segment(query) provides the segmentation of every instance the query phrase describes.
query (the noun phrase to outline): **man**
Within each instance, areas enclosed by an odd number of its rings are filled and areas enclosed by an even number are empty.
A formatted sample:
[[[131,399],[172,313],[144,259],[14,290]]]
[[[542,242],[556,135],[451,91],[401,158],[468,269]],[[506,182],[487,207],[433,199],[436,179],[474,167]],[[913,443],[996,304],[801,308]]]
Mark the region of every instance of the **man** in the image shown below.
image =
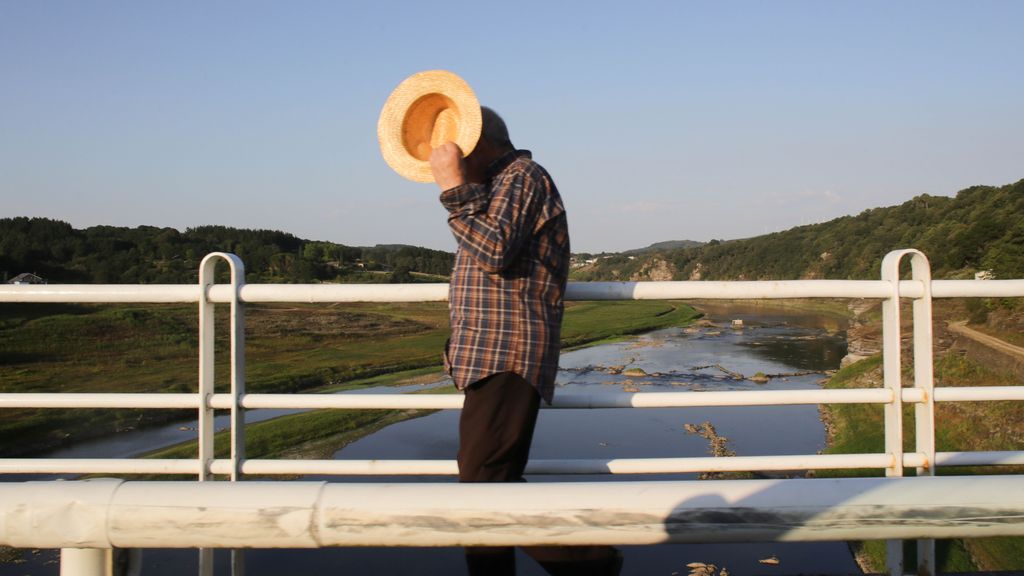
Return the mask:
[[[557,372],[564,293],[569,269],[570,248],[565,208],[550,175],[526,151],[513,148],[504,121],[492,110],[482,106],[482,129],[478,144],[467,158],[455,143],[447,142],[435,148],[429,158],[433,176],[442,191],[440,200],[449,213],[448,224],[459,245],[450,284],[449,300],[452,335],[444,357],[456,386],[466,393],[460,421],[459,476],[461,482],[522,482],[541,399],[550,404]],[[622,556],[613,547],[542,547],[526,549],[551,574],[618,574]],[[513,548],[467,548],[469,574],[515,574]]]

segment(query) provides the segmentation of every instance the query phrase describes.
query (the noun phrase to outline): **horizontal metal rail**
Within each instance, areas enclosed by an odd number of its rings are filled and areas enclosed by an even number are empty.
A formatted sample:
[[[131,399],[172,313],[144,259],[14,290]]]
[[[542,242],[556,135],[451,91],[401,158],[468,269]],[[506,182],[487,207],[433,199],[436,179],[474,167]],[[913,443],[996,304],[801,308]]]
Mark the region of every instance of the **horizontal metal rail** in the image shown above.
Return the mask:
[[[710,457],[615,459],[531,460],[526,470],[527,474],[553,474],[566,475],[589,474],[656,474],[712,472],[780,471],[836,469],[884,468],[891,465],[892,456],[885,454],[860,454],[856,455],[805,455]],[[242,473],[249,475],[304,475],[308,474],[366,476],[384,475],[411,476],[431,475],[452,476],[458,473],[456,460],[271,460],[249,459],[241,463]],[[195,474],[199,470],[195,459],[35,459],[0,459],[0,472],[42,474],[66,473],[83,474]],[[209,467],[213,474],[230,474],[232,463],[230,459],[215,459]],[[916,465],[924,460],[912,454],[905,454],[905,465]]]
[[[1019,466],[1024,465],[1024,452],[1018,451],[972,451],[968,452],[936,452],[936,466],[985,466],[1014,465]]]
[[[801,405],[864,403],[884,403],[892,401],[892,392],[880,388],[847,390],[788,390],[734,391],[559,394],[547,409],[622,408],[655,408],[678,407]],[[464,401],[463,395],[441,394],[247,394],[240,397],[239,405],[248,409],[461,409]],[[133,394],[102,393],[0,393],[0,408],[198,408],[199,400],[196,394],[139,393]],[[214,394],[208,405],[218,409],[230,409],[232,397],[228,394]]]
[[[934,389],[935,401],[940,402],[990,401],[1013,400],[1024,400],[1024,386],[991,386],[989,387],[939,387]]]
[[[132,459],[80,458],[0,458],[0,473],[9,474],[142,474],[153,475],[198,474],[202,467],[197,459],[158,459],[154,458]]]
[[[200,404],[200,399],[196,393],[183,394],[179,393],[1,393],[0,398],[0,408],[108,408],[159,409],[197,409]]]
[[[526,470],[526,474],[563,475],[635,474],[673,474],[707,472],[788,471],[831,469],[883,468],[890,465],[891,457],[885,454],[865,454],[861,455],[802,455],[711,457],[612,459],[530,460]],[[246,473],[270,475],[299,474],[346,475],[359,476],[388,475],[454,475],[458,473],[456,460],[406,460],[396,461],[374,460],[337,460],[305,461],[296,464],[304,472],[288,472],[289,467],[281,461],[265,460],[249,460],[242,466]]]
[[[879,453],[875,454],[840,454],[755,456],[613,459],[531,460],[526,469],[527,474],[550,475],[651,474],[769,472],[828,470],[879,469],[891,466],[893,458],[891,454]],[[457,475],[457,461],[422,460],[245,460],[241,467],[246,474],[261,475],[287,475],[306,474],[347,476],[374,475]],[[934,466],[1024,466],[1024,451],[979,451],[975,452],[938,452]],[[902,460],[905,467],[930,466],[926,455],[918,453],[905,453]],[[226,473],[230,461],[218,460],[213,463],[212,470],[216,473]]]
[[[590,545],[646,545],[659,543],[907,539],[957,537],[968,531],[974,536],[1024,535],[1024,484],[1011,475],[958,477],[612,483],[522,483],[518,484],[261,482],[128,482],[113,480],[0,484],[0,544],[18,547],[61,548],[305,548],[340,546]],[[73,509],[74,522],[44,522],[48,518],[66,518]]]
[[[674,474],[708,472],[754,472],[862,469],[879,469],[891,466],[893,458],[889,453],[871,454],[801,455],[614,459],[531,460],[526,469],[527,474],[561,475],[642,474]],[[241,471],[247,475],[425,476],[452,476],[457,474],[457,463],[453,460],[282,460],[247,459],[240,462]],[[0,474],[131,474],[164,475],[197,474],[201,467],[195,459],[105,459],[9,458],[0,460]],[[1024,451],[979,451],[975,452],[940,452],[936,454],[934,466],[1024,466]],[[904,453],[902,460],[904,467],[930,466],[927,456],[919,453]],[[209,465],[212,474],[230,474],[233,464],[231,459],[215,459]]]
[[[758,406],[835,404],[884,404],[892,401],[892,391],[882,388],[859,389],[731,391],[715,391],[567,394],[560,394],[550,406],[544,405],[542,409],[585,409]],[[239,399],[239,405],[247,409],[461,409],[464,399],[461,395],[433,394],[244,394]],[[166,393],[0,393],[0,408],[63,408],[186,409],[199,407],[200,401],[196,394]],[[992,401],[1024,401],[1024,386],[991,386],[987,387],[940,387],[934,389],[934,401],[939,402]],[[920,390],[908,388],[901,391],[902,401],[907,404],[925,402],[925,394]],[[214,394],[208,404],[214,409],[230,409],[232,398],[230,394]]]
[[[552,404],[543,409],[592,409],[748,406],[799,405],[864,403],[886,403],[892,400],[891,392],[884,389],[861,389],[857,390],[789,390],[611,393],[567,393],[557,395]],[[316,395],[254,394],[241,399],[245,408],[322,408],[397,409],[460,409],[465,398],[460,395],[424,394],[407,395],[401,394],[329,395],[322,404]],[[222,400],[216,397],[211,402],[216,407]]]
[[[891,283],[881,280],[803,280],[797,281],[678,281],[648,282],[570,282],[567,289],[566,300],[767,299],[790,298],[888,298],[892,291]],[[448,300],[448,284],[363,285],[351,284],[246,284],[239,288],[240,301],[246,303],[423,302]],[[54,285],[0,286],[0,302],[73,303],[197,303],[201,290],[195,285]],[[932,298],[973,297],[1019,297],[1024,294],[1024,280],[933,280],[931,284]],[[209,288],[209,301],[216,303],[230,303],[232,294],[232,286],[220,284]],[[920,298],[924,289],[921,281],[903,280],[898,283],[901,297]]]

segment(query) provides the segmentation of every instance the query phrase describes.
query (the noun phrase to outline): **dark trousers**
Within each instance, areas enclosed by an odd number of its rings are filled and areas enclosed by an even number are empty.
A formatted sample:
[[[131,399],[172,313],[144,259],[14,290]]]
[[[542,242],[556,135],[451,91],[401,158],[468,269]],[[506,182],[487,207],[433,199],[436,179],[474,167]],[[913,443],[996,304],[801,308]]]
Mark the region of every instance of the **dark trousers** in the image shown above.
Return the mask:
[[[465,402],[461,413],[459,429],[460,443],[458,458],[460,482],[522,482],[540,404],[539,393],[524,379],[511,371],[492,375],[473,384],[465,390]],[[574,575],[618,575],[622,560],[619,550],[608,546],[546,546],[524,548],[525,552],[536,560],[553,576]],[[466,549],[467,566],[471,576],[515,576],[515,550],[510,547],[474,547]]]

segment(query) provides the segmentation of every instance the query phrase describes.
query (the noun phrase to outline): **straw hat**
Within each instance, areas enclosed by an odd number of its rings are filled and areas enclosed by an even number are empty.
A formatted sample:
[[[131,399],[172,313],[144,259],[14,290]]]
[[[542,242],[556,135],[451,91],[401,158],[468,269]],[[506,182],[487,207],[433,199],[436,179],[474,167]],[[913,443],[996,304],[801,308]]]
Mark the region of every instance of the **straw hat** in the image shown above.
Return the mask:
[[[465,81],[451,72],[439,70],[416,73],[405,80],[391,93],[383,107],[378,122],[378,137],[383,157],[390,167],[403,176],[416,182],[433,182],[434,178],[430,167],[429,160],[432,149],[448,141],[455,142],[466,156],[476,147],[481,132],[482,122],[480,106],[473,91]]]

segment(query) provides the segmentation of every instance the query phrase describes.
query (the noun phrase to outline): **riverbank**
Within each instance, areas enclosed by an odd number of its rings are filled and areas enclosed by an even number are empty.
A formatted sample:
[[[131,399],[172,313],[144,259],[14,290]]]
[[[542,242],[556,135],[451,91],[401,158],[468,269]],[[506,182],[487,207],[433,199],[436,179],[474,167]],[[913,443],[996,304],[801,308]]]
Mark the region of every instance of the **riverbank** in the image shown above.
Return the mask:
[[[178,305],[4,305],[0,310],[0,392],[130,393],[196,393],[197,317],[195,307]],[[246,337],[247,391],[256,393],[331,392],[380,384],[378,379],[413,370],[440,370],[440,352],[449,333],[446,303],[357,303],[344,305],[251,305],[247,307]],[[18,409],[7,411],[0,423],[0,457],[26,457],[87,440],[191,418],[194,410],[62,410]],[[563,345],[574,347],[687,322],[698,313],[679,303],[655,301],[622,302],[573,302],[567,308],[563,330]],[[216,351],[218,374],[228,374],[227,314],[218,315]],[[217,392],[226,392],[226,382],[218,382]]]
[[[962,403],[941,403],[936,406],[936,447],[938,451],[961,451],[1020,450],[1024,443],[1024,406],[1019,402],[966,402]],[[1006,365],[979,356],[973,348],[948,330],[948,325],[962,317],[965,309],[963,303],[954,301],[936,302],[934,319],[935,359],[935,386],[1000,386],[1020,380]],[[881,406],[835,404],[820,407],[828,438],[828,447],[824,452],[831,454],[884,452],[884,416]],[[943,572],[991,570],[1024,570],[1024,538],[949,539],[937,543],[937,569]],[[882,386],[882,356],[876,352],[846,365],[823,385],[828,389],[877,388]],[[864,340],[849,342],[850,349],[870,350],[874,342],[880,341],[880,318],[875,309],[861,310],[856,328],[851,330],[851,338]],[[851,543],[865,572],[883,572],[885,565],[885,542]],[[1024,467],[999,467],[939,468],[939,475],[1024,473]],[[906,406],[904,414],[905,449],[912,450],[914,443],[913,406]],[[845,471],[820,471],[816,474],[823,477],[881,475],[881,470],[849,470]],[[904,378],[912,378],[912,352],[909,347],[904,350]],[[916,554],[909,542],[905,554],[909,567]]]
[[[354,305],[349,309],[298,306],[258,308],[248,314],[248,391],[302,391],[312,393],[332,393],[382,386],[408,385],[443,380],[439,353],[448,334],[447,307],[443,304]],[[143,347],[152,357],[146,368],[151,371],[163,365],[178,377],[194,377],[195,362],[182,363],[179,345],[168,344],[171,328],[191,330],[191,308],[155,306],[129,308],[7,310],[9,322],[3,337],[8,343],[21,338],[21,362],[43,363],[44,328],[49,325],[63,326],[61,340],[69,346],[54,360],[53,370],[59,374],[80,376],[71,388],[60,386],[56,389],[72,392],[110,392],[109,374],[135,373],[110,357],[110,347],[126,353],[132,344],[155,343]],[[1,425],[6,441],[0,450],[27,455],[92,437],[128,433],[139,427],[193,418],[194,411],[61,411],[14,411]],[[332,411],[288,416],[247,426],[249,457],[273,458],[286,452],[306,458],[359,437],[351,432],[360,428],[368,430],[419,414],[395,411]],[[610,302],[575,302],[568,304],[563,325],[563,345],[568,349],[612,341],[629,335],[688,323],[700,315],[693,308],[678,302],[644,301],[614,301]],[[42,385],[39,365],[17,377],[19,372],[5,372],[1,390],[14,392]],[[93,320],[102,323],[108,335],[120,335],[101,347],[66,332],[85,332]],[[168,392],[156,382],[134,381],[118,391]],[[187,458],[195,451],[193,443],[162,450],[153,456]],[[54,427],[61,433],[44,433],[45,441],[25,436]],[[297,381],[325,380],[322,385],[306,389]],[[270,374],[276,365],[286,377],[275,380]],[[365,374],[356,378],[344,377],[353,374]],[[105,378],[88,377],[95,372]],[[143,352],[134,350],[137,359]]]
[[[247,455],[251,458],[326,458],[348,444],[393,423],[430,414],[430,410],[324,410],[280,417],[246,427]],[[688,305],[676,302],[631,301],[617,302],[580,302],[570,304],[567,308],[562,330],[563,349],[578,349],[623,339],[631,335],[673,326],[683,326],[699,317],[700,313]],[[434,383],[445,378],[444,372],[433,366],[379,375],[325,387],[311,392],[328,393],[385,386],[405,386]],[[146,454],[150,458],[195,458],[197,449],[195,442],[187,442]],[[225,433],[219,433],[215,441],[216,457],[227,457],[228,441]],[[431,389],[432,393],[455,393],[454,386]]]
[[[744,299],[722,300],[694,300],[689,303],[699,309],[706,307],[727,305],[732,306],[750,306],[767,309],[794,310],[824,315],[839,320],[851,320],[851,304],[848,299],[828,298],[789,298],[785,299]]]

